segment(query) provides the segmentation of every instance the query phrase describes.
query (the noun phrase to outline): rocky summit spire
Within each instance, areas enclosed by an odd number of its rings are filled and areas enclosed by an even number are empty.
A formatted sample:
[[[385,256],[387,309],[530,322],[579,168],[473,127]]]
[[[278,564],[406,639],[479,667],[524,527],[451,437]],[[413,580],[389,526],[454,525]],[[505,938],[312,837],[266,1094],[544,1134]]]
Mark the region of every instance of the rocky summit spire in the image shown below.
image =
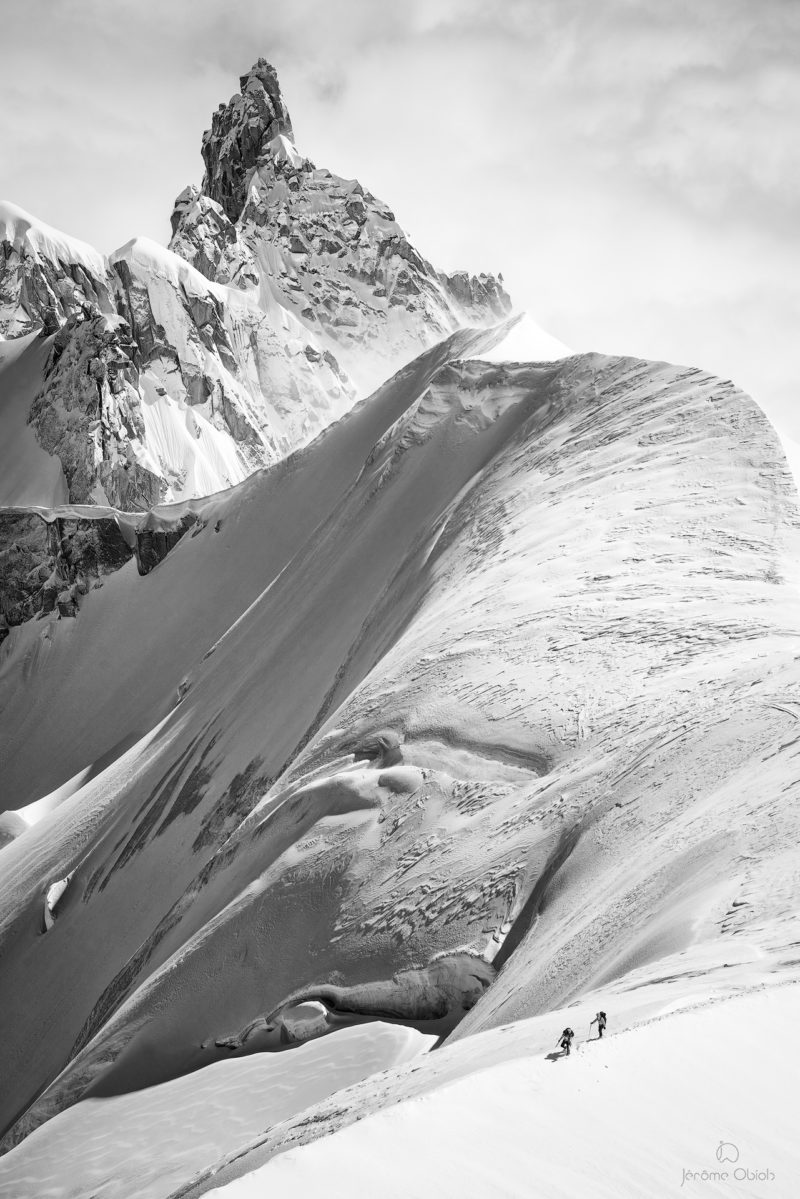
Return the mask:
[[[240,78],[240,93],[233,96],[227,105],[221,105],[212,118],[212,127],[203,134],[202,154],[206,169],[202,191],[220,204],[229,218],[235,222],[244,207],[248,177],[271,141],[280,134],[292,138],[291,120],[281,92],[275,69],[262,57],[248,72]]]

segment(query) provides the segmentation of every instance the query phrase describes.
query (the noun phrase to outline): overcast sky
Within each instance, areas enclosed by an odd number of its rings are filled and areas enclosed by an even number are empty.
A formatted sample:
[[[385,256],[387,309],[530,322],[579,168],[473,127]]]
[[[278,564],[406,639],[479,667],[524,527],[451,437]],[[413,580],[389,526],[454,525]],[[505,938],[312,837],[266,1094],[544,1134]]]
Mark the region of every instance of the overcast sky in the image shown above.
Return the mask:
[[[800,0],[341,0],[0,0],[0,195],[106,252],[139,233],[166,242],[173,199],[186,183],[201,181],[200,139],[215,107],[238,89],[238,77],[262,54],[277,67],[301,152],[343,176],[356,177],[391,206],[419,249],[440,268],[502,271],[514,301],[575,350],[593,349],[691,363],[735,379],[800,438],[798,335],[800,331]]]

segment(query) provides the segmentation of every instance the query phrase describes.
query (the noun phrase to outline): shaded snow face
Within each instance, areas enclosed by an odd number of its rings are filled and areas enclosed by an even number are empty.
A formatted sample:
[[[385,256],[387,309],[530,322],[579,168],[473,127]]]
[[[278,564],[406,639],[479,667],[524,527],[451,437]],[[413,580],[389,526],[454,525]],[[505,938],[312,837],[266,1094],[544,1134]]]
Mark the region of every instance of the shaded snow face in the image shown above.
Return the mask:
[[[251,1052],[281,1050],[326,1035],[344,1026],[375,1020],[391,1021],[440,1038],[448,1035],[477,1003],[496,977],[494,967],[474,954],[457,953],[438,957],[423,968],[400,971],[390,979],[380,979],[352,986],[321,984],[304,988],[288,997],[274,1010],[252,1021],[240,1031],[204,1044],[204,1048]],[[309,1016],[303,1009],[311,1005],[318,1010]]]
[[[458,1026],[455,1036],[616,983],[642,964],[735,935],[726,915],[739,893],[752,907],[735,924],[756,951],[776,960],[790,934],[779,889],[760,886],[796,839],[796,813],[781,792],[793,709],[773,700],[794,678],[797,503],[772,430],[744,396],[701,372],[591,356],[549,366],[480,363],[480,340],[459,335],[450,341],[450,363],[435,349],[316,441],[289,469],[270,471],[206,505],[196,537],[185,538],[144,582],[117,576],[81,611],[75,639],[56,632],[46,654],[18,630],[0,682],[16,697],[6,710],[12,732],[35,710],[44,721],[67,678],[82,720],[61,713],[47,725],[68,779],[105,749],[158,720],[158,733],[118,758],[3,854],[14,854],[2,897],[9,947],[0,987],[25,1049],[25,1069],[6,1063],[17,1112],[50,1084],[15,1127],[13,1140],[84,1095],[112,1095],[196,1070],[216,1060],[208,1043],[304,995],[374,985],[460,949],[504,968]],[[73,882],[33,969],[24,951],[27,906],[74,867]],[[58,1025],[43,1045],[30,1016],[79,939],[82,973],[60,996]],[[92,696],[93,654],[113,644],[125,678],[118,691]],[[15,740],[5,777],[31,774],[31,750]]]

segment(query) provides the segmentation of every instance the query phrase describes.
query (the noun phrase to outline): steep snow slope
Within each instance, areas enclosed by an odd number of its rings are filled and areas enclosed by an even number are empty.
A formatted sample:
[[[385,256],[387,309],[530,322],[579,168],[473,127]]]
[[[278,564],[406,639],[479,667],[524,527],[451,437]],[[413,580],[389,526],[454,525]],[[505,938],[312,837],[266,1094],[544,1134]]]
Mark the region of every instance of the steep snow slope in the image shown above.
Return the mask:
[[[119,517],[126,529],[196,513],[201,523],[167,559],[171,566],[139,578],[133,560],[85,598],[78,621],[30,622],[13,628],[0,656],[0,690],[4,735],[0,751],[0,805],[17,809],[41,797],[108,754],[116,744],[142,735],[173,707],[183,678],[281,571],[353,484],[376,440],[399,419],[446,361],[492,344],[504,333],[505,325],[494,332],[462,331],[428,352],[306,450],[266,473],[259,473],[234,490],[210,499],[156,510],[154,519]],[[92,516],[92,509],[71,507],[44,513],[51,518],[61,513]],[[73,699],[68,706],[62,700],[67,690]]]
[[[7,243],[13,252],[20,254],[31,253],[38,261],[50,264],[74,265],[82,267],[86,273],[100,280],[105,273],[106,265],[104,257],[93,247],[52,227],[18,206],[3,200],[0,204],[0,240]]]
[[[409,1099],[365,1120],[370,1108],[351,1091],[276,1130],[265,1141],[286,1137],[285,1151],[258,1168],[253,1163],[268,1147],[247,1154],[197,1185],[171,1192],[185,1199],[204,1193],[223,1199],[259,1199],[266,1194],[306,1196],[321,1193],[343,1199],[355,1193],[397,1198],[434,1192],[446,1199],[475,1195],[515,1199],[536,1193],[554,1199],[635,1199],[679,1193],[709,1196],[790,1199],[795,1194],[798,1164],[793,1117],[794,1061],[800,1048],[796,986],[761,989],[720,1002],[698,1003],[581,1048],[568,1059],[550,1060],[557,1030],[579,1020],[574,1008],[502,1028],[495,1036],[471,1038],[451,1053],[434,1054],[390,1081]],[[306,1147],[291,1149],[292,1132],[301,1142],[337,1103],[359,1113],[364,1121]],[[373,1102],[388,1080],[372,1083]]]
[[[243,1061],[221,1062],[207,1071],[151,1089],[108,1100],[88,1100],[68,1110],[0,1162],[0,1195],[21,1199],[63,1199],[68,1196],[129,1195],[142,1199],[159,1199],[277,1123],[286,1120],[331,1094],[378,1072],[418,1058],[431,1042],[416,1031],[376,1023],[344,1031],[322,1043],[305,1044],[290,1054],[262,1054]]]
[[[755,407],[735,389],[698,371],[592,356],[544,366],[452,362],[441,349],[405,373],[293,460],[201,508],[204,523],[143,580],[120,571],[68,628],[49,623],[49,650],[13,629],[3,673],[14,736],[10,770],[36,778],[36,755],[20,735],[26,718],[45,715],[63,781],[122,738],[148,734],[2,853],[3,970],[0,999],[16,1034],[2,1049],[10,1143],[81,1097],[114,1095],[182,1075],[229,1056],[222,1042],[263,1013],[273,1022],[237,1053],[265,1048],[298,989],[310,988],[347,1019],[387,1012],[425,1031],[473,1031],[554,1007],[628,977],[634,968],[705,945],[700,971],[710,974],[731,937],[777,970],[797,932],[788,898],[796,884],[796,772],[797,506],[777,440]],[[403,1006],[390,999],[392,973],[436,961],[462,973],[437,1012],[422,1003],[427,974],[403,975]],[[52,930],[37,937],[45,889],[74,870]],[[123,681],[97,696],[95,647],[114,646]],[[483,978],[490,962],[501,972],[483,996],[468,984],[470,954]],[[66,680],[87,730],[58,704]],[[476,352],[463,337],[449,351]]]

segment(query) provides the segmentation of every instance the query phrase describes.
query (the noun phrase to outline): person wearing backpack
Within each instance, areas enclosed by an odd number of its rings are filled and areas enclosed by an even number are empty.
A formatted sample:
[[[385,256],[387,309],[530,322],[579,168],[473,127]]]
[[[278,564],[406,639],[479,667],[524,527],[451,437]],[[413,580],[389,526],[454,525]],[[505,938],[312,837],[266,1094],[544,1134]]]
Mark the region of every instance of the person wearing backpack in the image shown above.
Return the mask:
[[[569,1055],[572,1041],[574,1037],[574,1031],[568,1027],[563,1030],[558,1041],[558,1045],[566,1055]]]
[[[592,1027],[596,1022],[598,1026],[598,1038],[602,1039],[607,1022],[606,1014],[601,1010],[590,1023],[590,1032]]]

